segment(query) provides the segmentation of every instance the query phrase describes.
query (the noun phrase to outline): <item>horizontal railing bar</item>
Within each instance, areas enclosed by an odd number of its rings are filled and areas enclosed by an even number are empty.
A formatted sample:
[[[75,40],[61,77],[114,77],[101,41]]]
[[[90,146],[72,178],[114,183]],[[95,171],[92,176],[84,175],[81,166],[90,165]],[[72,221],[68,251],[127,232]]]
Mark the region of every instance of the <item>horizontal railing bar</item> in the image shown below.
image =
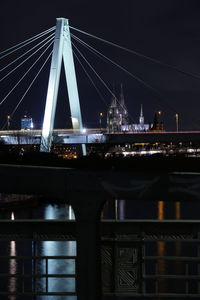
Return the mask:
[[[99,222],[102,224],[128,224],[132,223],[139,224],[166,224],[166,223],[173,224],[196,224],[200,225],[200,220],[196,219],[190,219],[192,220],[186,219],[177,220],[175,219],[166,219],[162,220],[152,219],[128,219],[120,220],[108,219],[104,219]],[[6,219],[0,219],[0,224],[3,223],[3,224],[8,223],[6,224],[13,223],[18,223],[18,224],[22,223],[36,224],[40,223],[47,224],[58,224],[56,223],[71,224],[76,223],[76,220],[53,219],[49,220],[39,219],[18,219],[14,220]]]
[[[50,273],[46,274],[35,274],[37,275],[31,274],[10,274],[4,273],[6,274],[0,274],[0,278],[6,277],[7,278],[53,278],[51,277],[56,278],[76,278],[76,274],[75,273],[73,274],[48,274]]]
[[[14,259],[18,260],[29,259],[59,259],[57,260],[61,259],[65,259],[68,260],[72,259],[75,260],[78,258],[75,256],[0,256],[0,259]]]
[[[200,242],[200,239],[181,239],[165,238],[167,239],[161,238],[154,239],[140,238],[135,238],[137,239],[132,238],[128,239],[127,237],[126,239],[120,238],[108,238],[104,239],[104,236],[102,241],[103,245],[105,241],[106,244],[106,242],[113,243],[111,242],[119,243],[123,243],[140,242],[152,242],[156,243],[160,241],[171,242],[183,242],[181,243],[188,242]]]
[[[0,237],[0,242],[8,242],[13,241],[17,242],[24,241],[34,241],[38,242],[49,241],[60,241],[64,242],[71,241],[76,241],[76,240],[75,236],[74,238],[57,238],[51,237],[47,238],[37,239],[30,237],[17,238],[7,237],[3,237],[5,238]]]
[[[155,219],[123,219],[119,220],[111,219],[102,219],[99,223],[106,224],[110,224],[135,223],[135,224],[139,223],[143,224],[148,223],[146,224],[152,223],[159,224],[163,224],[167,223],[174,224],[180,223],[180,224],[184,223],[189,224],[199,224],[200,226],[200,220],[198,219],[178,219],[180,220],[174,219],[165,219],[161,220]],[[58,223],[63,223],[68,224],[76,223],[75,219],[70,220],[68,219],[17,219],[13,220],[7,219],[0,219],[0,223],[31,223],[29,224],[35,223],[33,224],[41,223],[46,224],[53,223],[57,224]]]
[[[159,238],[157,239],[143,239],[143,242],[155,242],[155,243],[160,241],[169,242],[175,242],[173,243],[177,242],[181,242],[184,243],[184,242],[188,243],[192,242],[195,243],[193,242],[197,243],[200,242],[200,239],[163,239],[165,238],[161,239]]]
[[[119,223],[117,224],[124,223],[139,223],[143,224],[148,223],[157,223],[161,224],[164,223],[180,223],[195,224],[199,224],[200,226],[200,220],[198,219],[191,219],[193,220],[185,219],[178,219],[180,220],[174,219],[166,219],[162,220],[154,219],[126,219],[122,220],[108,219],[105,219],[101,220],[101,223]]]
[[[178,241],[187,242],[200,242],[200,238],[195,238],[200,230],[200,220],[116,220],[101,220],[102,239],[110,241],[120,242],[139,241],[143,240],[145,242],[163,241],[170,242]],[[76,220],[0,220],[0,241],[31,240],[39,241],[50,240],[75,240],[76,234]],[[124,234],[128,237],[125,238],[119,237]],[[173,232],[173,236],[171,238],[169,231]],[[120,236],[112,236],[115,234]],[[152,237],[148,235],[156,235]],[[181,236],[176,236],[176,234]]]
[[[42,223],[43,225],[48,224],[74,224],[76,223],[75,219],[70,220],[68,219],[17,219],[13,220],[7,219],[0,219],[0,225],[1,223],[5,224],[14,223],[18,224],[22,223],[21,224],[25,223],[34,224]]]
[[[199,300],[199,294],[185,294],[167,293],[143,293],[141,294],[137,293],[133,293],[115,292],[111,293],[105,292],[104,295],[107,296],[115,296],[120,297],[118,296],[125,297],[129,297],[146,298],[152,298],[157,299],[159,297],[175,298],[198,298]]]
[[[200,279],[200,275],[177,275],[157,274],[153,275],[148,274],[144,274],[143,277],[143,278],[148,279],[155,279],[159,278],[170,279],[175,279],[190,280],[194,279],[198,280]]]
[[[146,256],[142,258],[145,260],[165,260],[180,261],[184,261],[191,262],[189,261],[193,262],[192,261],[198,262],[199,261],[200,263],[200,257],[192,257],[170,256]]]
[[[11,295],[16,296],[35,296],[33,295],[40,296],[46,295],[53,296],[76,296],[76,292],[47,292],[49,293],[45,292],[38,292],[34,293],[30,292],[23,292],[25,293],[19,292],[0,292],[0,295],[3,295],[8,296],[6,295],[13,296]]]
[[[20,239],[24,240],[28,239],[35,240],[56,240],[60,239],[65,240],[69,240],[69,239],[73,240],[76,233],[76,224],[75,220],[30,220],[25,219],[21,220],[0,220],[0,240],[8,239],[11,240],[20,240]]]
[[[156,243],[160,241],[168,242],[173,243],[177,242],[188,243],[200,243],[200,239],[193,239],[195,238],[187,239],[183,239],[179,238],[175,239],[171,238],[157,238],[153,239],[141,238],[129,238],[131,239],[125,238],[127,239],[119,238],[106,238],[105,240],[103,236],[102,239],[102,244],[107,243],[113,243],[111,242],[119,243],[123,243],[142,242],[149,242]],[[19,238],[19,237],[15,239],[12,237],[6,236],[3,238],[0,237],[0,242],[8,242],[13,241],[17,242],[22,241],[31,241],[35,240],[36,242],[49,241],[76,241],[76,239],[68,239],[50,238],[52,237],[45,239],[38,239],[25,237]]]
[[[127,239],[119,238],[106,238],[105,240],[103,236],[102,239],[101,238],[103,244],[115,242],[116,243],[124,243],[141,242],[155,242],[155,243],[160,241],[171,242],[183,242],[181,243],[187,242],[191,242],[200,243],[200,239],[191,238],[191,239],[180,238],[174,239],[176,238],[156,238],[152,239],[148,238],[125,238]],[[5,236],[5,238],[1,238],[0,236],[0,242],[8,242],[12,241],[16,242],[23,241],[31,241],[35,240],[36,242],[51,241],[77,241],[74,239],[61,239],[57,238],[52,239],[51,237],[48,239],[40,239],[28,238],[24,237],[20,238],[19,237],[15,239],[13,237]]]

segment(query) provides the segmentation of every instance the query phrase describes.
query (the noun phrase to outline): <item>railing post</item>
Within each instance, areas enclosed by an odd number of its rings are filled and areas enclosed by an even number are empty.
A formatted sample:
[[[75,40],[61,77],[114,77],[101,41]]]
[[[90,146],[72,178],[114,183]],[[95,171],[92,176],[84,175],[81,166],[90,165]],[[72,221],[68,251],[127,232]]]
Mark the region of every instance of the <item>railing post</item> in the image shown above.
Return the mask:
[[[200,258],[200,245],[198,241],[197,252],[197,257]],[[200,263],[198,262],[197,269],[197,273],[199,277],[200,274]],[[200,280],[198,280],[197,289],[199,295],[200,293]],[[197,237],[199,241],[200,238],[200,232],[198,232]]]
[[[76,226],[77,232],[76,231],[77,241],[77,252],[76,267],[77,289],[77,300],[100,300],[102,295],[101,272],[101,254],[100,231],[100,219],[101,209],[105,201],[105,196],[102,192],[98,193],[94,192],[89,192],[81,193],[78,198],[73,196],[71,203],[75,213],[77,228]]]

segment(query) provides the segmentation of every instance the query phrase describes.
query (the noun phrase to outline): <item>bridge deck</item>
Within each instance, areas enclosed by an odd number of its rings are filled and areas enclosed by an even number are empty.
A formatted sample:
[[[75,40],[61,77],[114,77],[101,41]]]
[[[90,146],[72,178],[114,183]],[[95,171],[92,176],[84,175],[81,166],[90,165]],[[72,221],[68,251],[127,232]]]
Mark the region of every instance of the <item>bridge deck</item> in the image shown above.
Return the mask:
[[[200,131],[188,131],[170,132],[166,131],[162,132],[134,132],[107,133],[103,130],[97,129],[87,129],[87,132],[83,132],[79,130],[75,131],[71,129],[56,129],[53,131],[54,141],[55,143],[64,144],[85,144],[108,143],[112,144],[137,143],[168,143],[166,144],[174,143],[176,144],[181,142],[184,143],[191,143],[200,144]],[[0,139],[7,144],[39,144],[41,137],[41,130],[8,130],[6,131],[0,131]]]

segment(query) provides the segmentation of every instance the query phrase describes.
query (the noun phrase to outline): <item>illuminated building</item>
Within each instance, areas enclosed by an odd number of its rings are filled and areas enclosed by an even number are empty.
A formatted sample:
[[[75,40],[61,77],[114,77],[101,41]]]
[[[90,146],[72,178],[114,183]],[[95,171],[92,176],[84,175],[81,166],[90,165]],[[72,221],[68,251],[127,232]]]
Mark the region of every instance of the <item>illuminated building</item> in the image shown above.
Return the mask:
[[[120,100],[118,102],[114,94],[112,98],[110,107],[108,108],[107,117],[107,131],[110,133],[119,132],[123,130],[122,127],[123,126],[127,126],[128,122],[128,112],[126,106],[125,107],[124,97],[122,85],[121,86]]]
[[[160,117],[160,115],[159,111],[157,116],[157,113],[155,113],[152,126],[150,129],[150,131],[159,132],[164,130],[163,122],[161,121],[159,121],[158,116],[159,115]]]
[[[144,121],[143,108],[141,104],[141,109],[139,119],[139,123],[133,124],[123,125],[122,127],[122,131],[129,131],[134,132],[149,131],[151,129],[152,125],[151,123],[147,124],[144,123]]]
[[[26,113],[22,119],[21,117],[21,130],[29,130],[33,128],[33,122],[31,117],[26,115]]]
[[[128,113],[127,109],[125,105],[123,90],[121,85],[120,101],[118,101],[113,92],[113,96],[109,107],[107,113],[107,132],[109,133],[124,132],[140,132],[155,131],[155,132],[164,130],[163,123],[159,118],[160,118],[162,112],[160,111],[159,111],[155,113],[153,123],[147,123],[145,124],[142,104],[141,103],[141,107],[139,119],[139,123],[130,124],[129,122]]]

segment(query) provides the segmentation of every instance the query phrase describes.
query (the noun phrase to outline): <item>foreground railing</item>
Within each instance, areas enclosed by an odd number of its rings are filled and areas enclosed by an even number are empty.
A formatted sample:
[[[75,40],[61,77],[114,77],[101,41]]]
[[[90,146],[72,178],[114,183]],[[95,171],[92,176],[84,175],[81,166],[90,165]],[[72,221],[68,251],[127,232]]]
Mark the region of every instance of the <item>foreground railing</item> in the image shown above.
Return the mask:
[[[76,256],[16,256],[1,256],[0,261],[4,260],[5,264],[5,260],[14,262],[11,264],[19,264],[20,261],[22,265],[22,274],[17,274],[1,273],[0,276],[1,280],[6,279],[10,282],[8,286],[4,286],[5,290],[1,289],[0,295],[5,296],[64,296],[76,296],[76,288],[71,288],[75,291],[61,291],[63,290],[51,291],[49,289],[49,279],[67,279],[65,278],[75,279],[77,275],[68,273],[70,274],[51,273],[49,274],[48,270],[49,260],[72,260],[76,261]],[[45,274],[37,274],[37,267],[38,261],[42,260],[46,261],[45,262]],[[26,274],[24,271],[24,266],[27,260],[32,262],[30,263],[34,266],[32,272],[33,273]],[[45,286],[42,292],[38,287],[37,281],[45,279]],[[29,279],[32,281],[31,289],[27,289],[25,282]],[[20,280],[21,284],[17,283],[17,290],[13,290],[13,286],[14,282],[19,282]],[[6,290],[10,287],[10,291]]]
[[[131,299],[144,298],[162,299],[167,298],[199,298],[200,290],[200,221],[184,220],[125,220],[121,221],[103,220],[101,224],[101,255],[102,291],[105,296],[131,297]],[[55,220],[41,221],[19,220],[13,221],[1,220],[0,225],[0,244],[10,242],[10,255],[0,255],[1,269],[0,277],[2,284],[6,279],[5,290],[1,286],[0,296],[31,296],[37,300],[37,296],[76,296],[76,284],[77,270],[70,273],[64,263],[70,259],[76,267],[77,255],[40,255],[37,251],[39,243],[49,241],[76,241],[76,221],[59,221]],[[60,281],[70,277],[74,282],[74,289],[52,291],[50,280],[55,279]],[[15,250],[16,244],[22,241],[29,244],[30,255],[21,255]],[[53,261],[62,261],[64,272],[55,274],[48,266]],[[43,289],[40,284],[43,279]],[[3,265],[9,266],[8,270]],[[89,274],[92,278],[95,274]],[[18,265],[17,270],[14,264]],[[7,270],[2,273],[2,269]]]
[[[0,189],[1,193],[38,195],[70,204],[76,217],[76,221],[12,221],[0,221],[0,240],[15,241],[30,241],[31,245],[36,242],[36,245],[42,241],[71,241],[76,240],[76,271],[72,276],[75,281],[76,289],[71,292],[76,293],[78,300],[100,300],[104,297],[128,296],[132,299],[145,298],[161,299],[166,298],[199,298],[200,291],[199,284],[200,279],[199,244],[200,221],[172,220],[148,220],[100,221],[100,216],[105,203],[116,199],[131,200],[133,209],[136,203],[144,201],[155,203],[161,201],[186,201],[193,208],[192,203],[199,203],[200,197],[200,173],[136,172],[132,172],[133,164],[127,170],[115,169],[115,163],[112,168],[98,171],[48,167],[7,165],[0,165]],[[30,250],[31,264],[31,295],[36,299],[39,291],[38,286],[42,281],[46,279],[46,288],[42,292],[47,294],[51,293],[49,264],[43,262],[44,277],[37,276],[37,251],[35,254],[33,246]],[[25,273],[22,266],[20,274],[24,277],[18,282],[26,287]],[[18,293],[14,282],[10,282],[10,293]],[[15,268],[12,272],[5,273],[15,279]],[[27,256],[16,252],[15,255],[6,255],[12,257]],[[177,168],[184,162],[176,160]],[[67,269],[63,268],[63,275],[67,274]],[[188,168],[190,160],[185,162]],[[56,276],[62,273],[52,272]],[[55,256],[68,256],[64,254]],[[3,268],[1,263],[1,273]]]
[[[54,247],[56,242],[74,242],[75,238],[74,221],[59,221],[55,220],[47,221],[36,221],[22,220],[12,221],[2,220],[0,223],[0,242],[1,248],[0,263],[1,267],[0,276],[1,281],[0,296],[13,296],[16,300],[15,296],[26,296],[31,298],[37,299],[37,296],[76,296],[76,250],[70,252],[74,252],[74,254],[58,255],[42,255],[38,249],[42,243],[45,243],[49,241],[54,241]],[[53,289],[52,281],[60,281],[59,288]],[[58,264],[63,267],[59,273],[56,267]],[[66,284],[67,279],[69,283],[71,284]],[[5,255],[1,255],[3,251]]]
[[[125,220],[123,221],[107,221],[103,222],[102,227],[103,234],[102,241],[102,269],[103,291],[106,296],[130,297],[133,299],[140,297],[157,299],[172,298],[199,298],[200,290],[200,221],[188,221],[167,220],[163,221],[151,220]]]

